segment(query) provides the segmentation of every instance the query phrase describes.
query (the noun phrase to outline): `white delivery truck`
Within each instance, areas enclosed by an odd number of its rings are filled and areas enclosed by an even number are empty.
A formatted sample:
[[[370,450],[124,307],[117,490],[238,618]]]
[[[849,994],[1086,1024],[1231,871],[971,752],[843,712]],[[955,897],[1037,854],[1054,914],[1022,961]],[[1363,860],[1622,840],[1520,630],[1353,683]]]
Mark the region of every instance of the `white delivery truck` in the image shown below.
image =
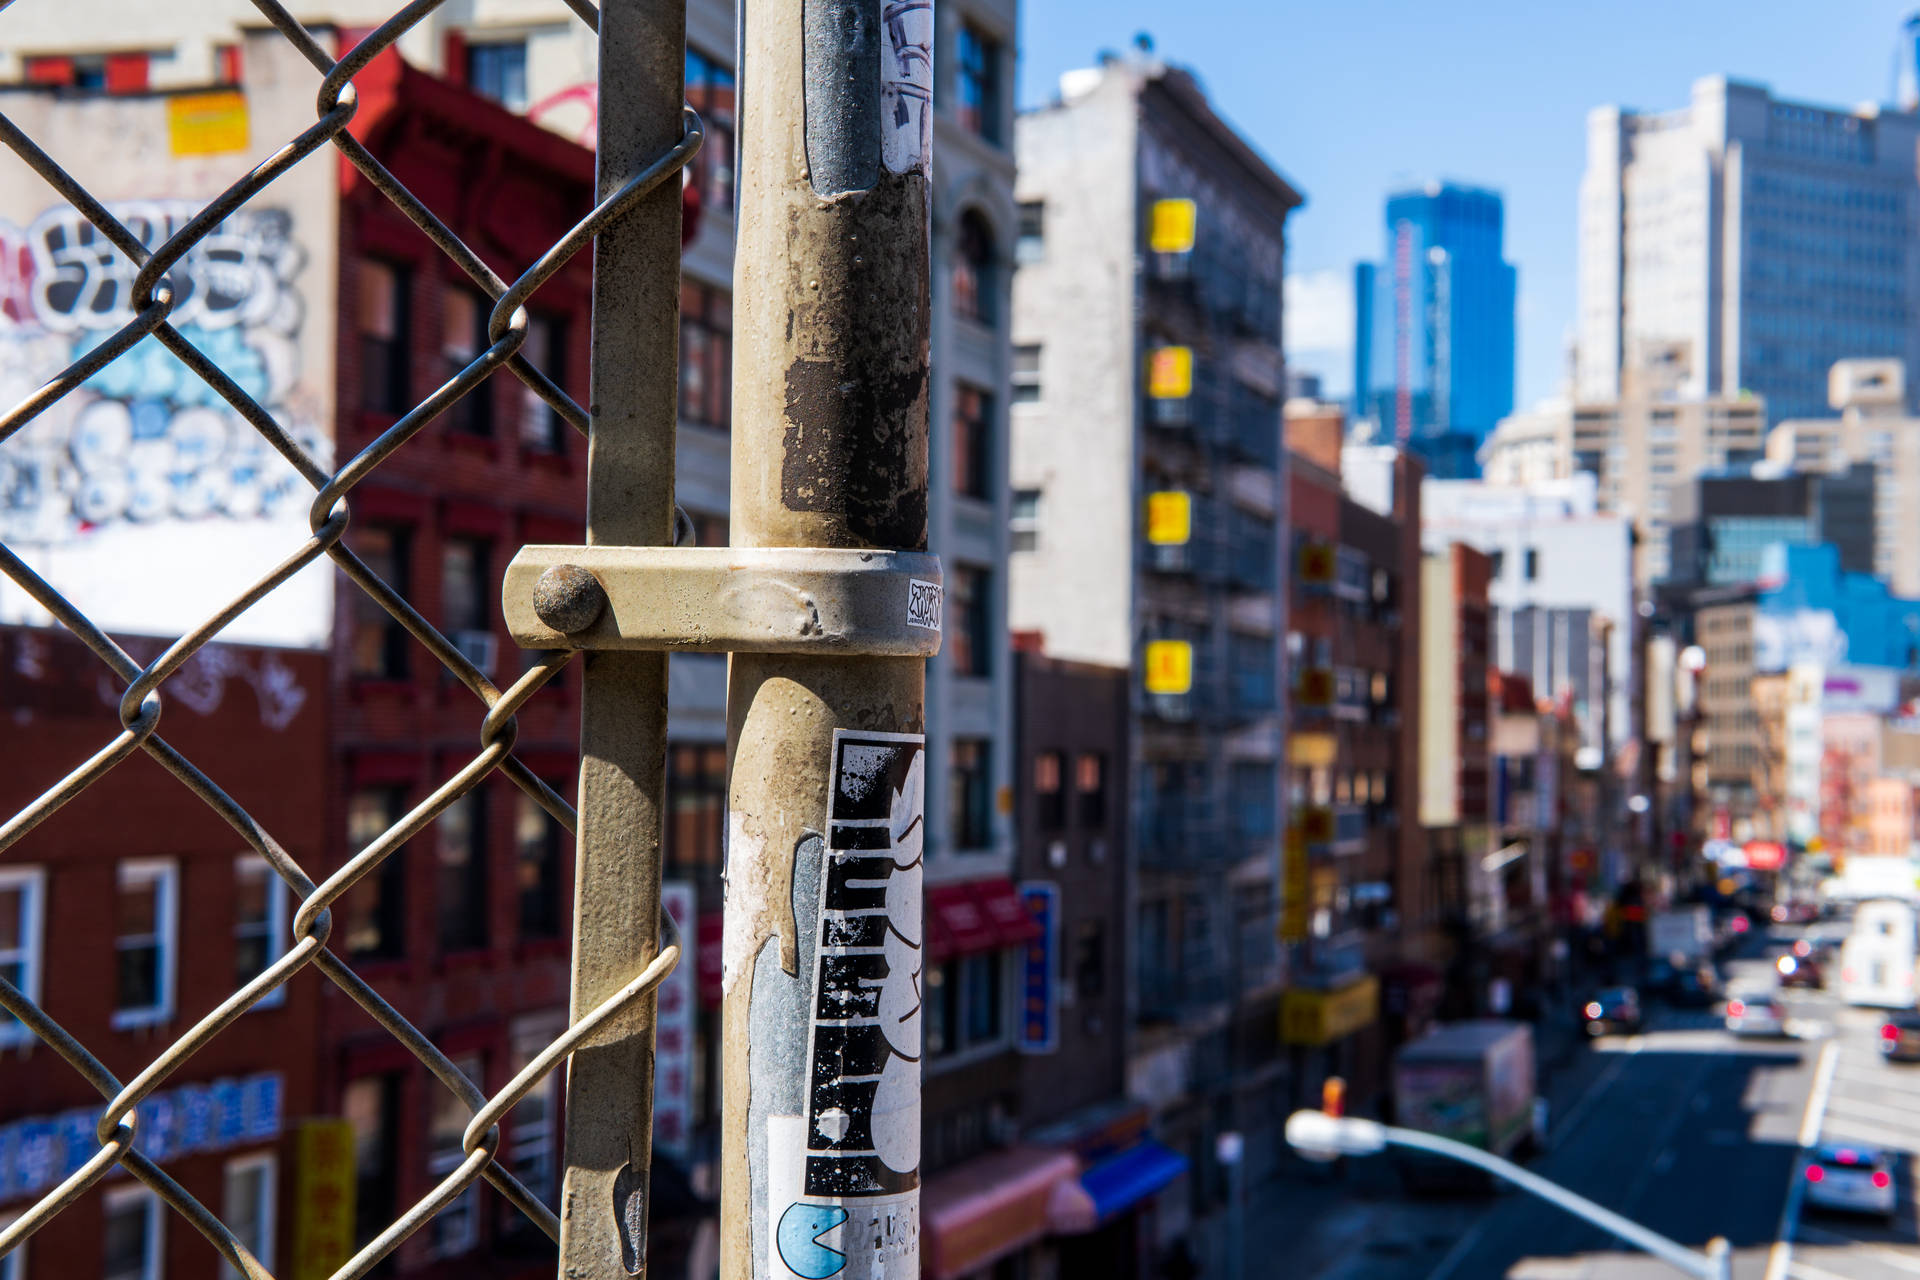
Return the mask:
[[[1649,958],[1666,961],[1677,969],[1698,965],[1710,956],[1713,934],[1709,909],[1703,904],[1654,912],[1648,919],[1647,946]]]
[[[1916,965],[1920,965],[1915,908],[1905,900],[1877,899],[1862,903],[1855,912],[1851,928],[1840,950],[1839,994],[1849,1005],[1904,1009],[1916,1006]]]
[[[1539,1136],[1535,1132],[1535,1058],[1531,1027],[1521,1022],[1483,1019],[1440,1026],[1425,1037],[1400,1047],[1394,1063],[1394,1099],[1398,1124],[1447,1137],[1505,1156]],[[1401,1171],[1410,1188],[1439,1189],[1488,1185],[1484,1174],[1459,1162],[1402,1152]]]

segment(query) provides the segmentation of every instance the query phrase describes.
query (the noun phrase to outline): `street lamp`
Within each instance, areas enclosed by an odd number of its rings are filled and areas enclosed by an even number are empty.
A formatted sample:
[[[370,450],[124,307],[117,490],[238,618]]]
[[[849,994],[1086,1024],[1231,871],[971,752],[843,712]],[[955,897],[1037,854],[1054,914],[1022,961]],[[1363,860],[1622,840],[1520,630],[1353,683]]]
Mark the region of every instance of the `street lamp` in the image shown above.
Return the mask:
[[[1377,1155],[1390,1144],[1444,1156],[1484,1169],[1574,1215],[1584,1219],[1689,1274],[1707,1280],[1731,1280],[1730,1246],[1723,1236],[1709,1241],[1704,1252],[1696,1252],[1511,1162],[1470,1145],[1423,1132],[1390,1126],[1370,1120],[1331,1116],[1321,1111],[1301,1110],[1289,1117],[1284,1131],[1289,1144],[1304,1154],[1324,1157]]]

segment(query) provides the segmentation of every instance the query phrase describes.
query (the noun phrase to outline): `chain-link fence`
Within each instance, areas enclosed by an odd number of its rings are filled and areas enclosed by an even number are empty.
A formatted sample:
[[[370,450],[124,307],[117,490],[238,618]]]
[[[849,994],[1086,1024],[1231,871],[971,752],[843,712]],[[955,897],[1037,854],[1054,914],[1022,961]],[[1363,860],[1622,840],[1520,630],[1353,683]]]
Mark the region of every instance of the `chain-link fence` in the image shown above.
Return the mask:
[[[488,1096],[329,947],[334,904],[392,853],[497,770],[573,832],[574,808],[514,756],[515,714],[573,656],[565,650],[539,654],[520,678],[503,690],[346,545],[351,492],[428,425],[504,366],[577,430],[587,431],[589,415],[551,379],[519,354],[530,323],[524,304],[570,259],[688,164],[702,141],[699,120],[687,109],[679,142],[606,197],[518,278],[505,282],[346,130],[357,109],[353,78],[443,2],[414,0],[337,60],[276,0],[252,0],[260,12],[322,75],[317,120],[209,203],[173,236],[151,250],[22,129],[0,114],[0,139],[138,269],[133,288],[134,318],[0,418],[0,442],[9,438],[150,335],[200,378],[312,486],[311,536],[242,594],[143,667],[13,551],[0,544],[0,570],[89,648],[125,687],[119,702],[121,733],[0,827],[1,853],[136,752],[146,752],[236,831],[299,896],[288,950],[169,1045],[129,1082],[116,1078],[80,1041],[13,985],[0,978],[0,1003],[107,1099],[97,1126],[98,1152],[0,1231],[0,1256],[13,1249],[121,1165],[193,1225],[239,1273],[253,1280],[272,1274],[219,1219],[137,1147],[137,1108],[200,1050],[252,1007],[309,965],[326,975],[433,1073],[472,1112],[460,1165],[339,1269],[337,1277],[361,1277],[482,1177],[557,1241],[557,1216],[496,1160],[501,1118],[590,1036],[660,982],[679,958],[678,940],[664,919],[661,950],[622,990],[579,1017],[494,1096]],[[176,300],[167,274],[228,218],[306,157],[331,146],[494,300],[484,352],[335,471],[322,466],[267,409],[168,321]],[[165,683],[245,611],[323,556],[330,559],[485,704],[478,753],[413,810],[319,883],[241,805],[157,732]],[[597,29],[599,14],[589,0],[566,0],[582,21]]]

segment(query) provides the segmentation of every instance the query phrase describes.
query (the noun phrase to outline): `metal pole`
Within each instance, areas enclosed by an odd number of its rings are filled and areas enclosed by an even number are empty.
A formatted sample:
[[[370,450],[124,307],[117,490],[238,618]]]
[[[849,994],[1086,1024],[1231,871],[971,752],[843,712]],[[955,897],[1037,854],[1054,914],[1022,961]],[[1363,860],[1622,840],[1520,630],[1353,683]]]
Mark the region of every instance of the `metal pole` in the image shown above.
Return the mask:
[[[917,1278],[920,1111],[921,863],[924,772],[924,662],[917,658],[734,654],[728,701],[729,811],[723,974],[722,1276],[723,1280]],[[921,550],[926,548],[932,0],[745,0],[740,207],[735,273],[736,346],[731,519],[733,546]],[[938,628],[939,585],[915,583],[905,624]],[[804,617],[814,601],[796,589],[789,604]]]
[[[680,257],[680,183],[664,183],[598,238],[595,245],[587,543],[631,546],[666,545],[672,536]],[[624,651],[585,651],[571,1008],[577,1020],[627,985],[658,951],[666,721],[666,653]],[[569,1280],[602,1280],[644,1274],[652,1112],[654,996],[649,992],[572,1057],[568,1078],[559,1274]],[[608,0],[600,9],[597,198],[605,199],[678,142],[683,128],[684,0]]]

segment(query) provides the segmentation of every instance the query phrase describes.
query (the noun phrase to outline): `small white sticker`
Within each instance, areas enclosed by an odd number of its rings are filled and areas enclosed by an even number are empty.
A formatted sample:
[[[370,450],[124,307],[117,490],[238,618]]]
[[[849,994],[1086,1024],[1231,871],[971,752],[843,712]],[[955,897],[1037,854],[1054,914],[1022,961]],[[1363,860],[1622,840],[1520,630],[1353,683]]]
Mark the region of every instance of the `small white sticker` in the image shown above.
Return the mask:
[[[932,0],[883,0],[884,41],[881,58],[881,100],[882,156],[887,169],[893,173],[924,171],[931,150],[934,17]]]
[[[938,584],[910,578],[907,617],[907,625],[937,632],[941,631],[943,588]]]

